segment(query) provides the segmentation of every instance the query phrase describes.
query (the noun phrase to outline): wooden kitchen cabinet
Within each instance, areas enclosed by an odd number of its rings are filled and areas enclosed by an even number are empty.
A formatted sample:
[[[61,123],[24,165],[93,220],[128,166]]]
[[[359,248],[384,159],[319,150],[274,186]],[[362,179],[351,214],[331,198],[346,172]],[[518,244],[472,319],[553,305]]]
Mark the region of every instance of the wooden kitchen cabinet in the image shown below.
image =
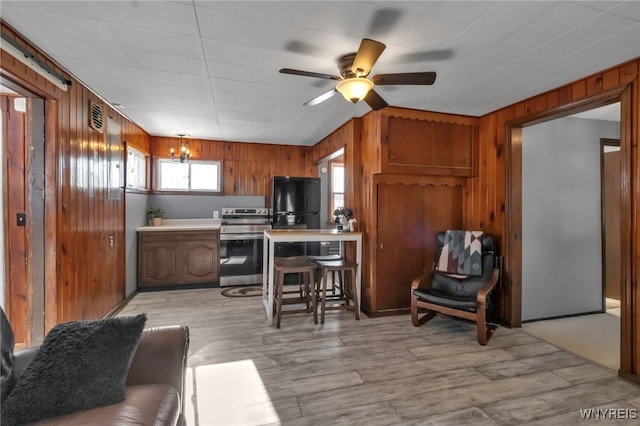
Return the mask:
[[[484,224],[467,223],[477,205],[469,194],[477,189],[480,119],[476,117],[404,109],[390,106],[365,115],[344,126],[321,142],[317,155],[324,158],[343,148],[346,180],[345,202],[353,211],[358,221],[357,226],[363,233],[361,307],[364,313],[371,317],[410,313],[410,288],[412,280],[433,264],[437,253],[435,239],[437,232],[449,229],[482,229]],[[354,258],[347,247],[346,258]]]
[[[219,245],[219,238],[214,242],[205,241],[197,242],[187,241],[183,242],[184,262],[184,268],[182,276],[183,282],[193,283],[214,281],[218,281],[219,267],[219,255],[218,251]]]
[[[140,241],[139,246],[139,254],[138,267],[139,271],[138,282],[139,286],[148,285],[159,285],[170,284],[179,282],[180,278],[178,269],[180,252],[179,243],[172,242]]]
[[[190,284],[213,284],[219,282],[219,230],[205,231],[199,230],[197,231],[164,231],[142,232],[138,233],[138,287],[143,288],[169,286],[176,286]]]
[[[382,115],[381,122],[382,173],[458,176],[470,177],[474,175],[476,168],[478,140],[478,119],[455,116],[451,117],[445,114],[425,113],[418,116]]]
[[[375,244],[372,255],[373,261],[368,279],[364,284],[362,304],[363,309],[369,316],[375,316],[408,313],[410,308],[410,289],[412,280],[433,264],[437,253],[436,242],[436,232],[448,229],[459,229],[462,225],[463,181],[459,178],[451,178],[444,184],[439,184],[433,177],[421,176],[412,177],[404,175],[379,175],[374,178],[374,198],[377,213],[375,217],[374,236]]]

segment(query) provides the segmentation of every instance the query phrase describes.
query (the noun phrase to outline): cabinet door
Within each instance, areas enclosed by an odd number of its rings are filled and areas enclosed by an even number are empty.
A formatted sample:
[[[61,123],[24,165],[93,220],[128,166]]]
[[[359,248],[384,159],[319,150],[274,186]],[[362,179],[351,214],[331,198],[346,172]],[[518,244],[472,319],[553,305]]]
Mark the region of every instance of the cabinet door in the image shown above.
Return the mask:
[[[410,307],[410,291],[411,281],[422,272],[424,266],[424,247],[425,243],[424,234],[424,187],[418,185],[390,184],[378,184],[378,230],[377,253],[377,271],[375,293],[375,304],[374,308],[377,312]]]
[[[182,282],[188,283],[205,282],[212,282],[218,280],[219,262],[218,250],[219,242],[196,241],[198,242],[183,242],[183,248],[184,264],[183,269]]]
[[[472,176],[474,172],[474,149],[477,149],[477,124],[469,123],[455,123],[424,119],[414,119],[398,117],[388,117],[385,123],[382,138],[382,173],[458,176]]]
[[[433,123],[432,158],[432,165],[439,167],[449,167],[459,169],[472,169],[472,148],[474,140],[473,127],[469,125],[459,125],[444,123]]]
[[[421,274],[425,269],[431,267],[437,256],[436,237],[437,232],[453,229],[462,229],[462,205],[463,191],[461,186],[449,186],[389,184],[378,184],[378,233],[375,286],[375,301],[372,309],[376,312],[409,310],[410,304],[410,289],[412,280]]]
[[[429,121],[404,119],[402,118],[388,117],[388,164],[395,166],[428,166],[432,164],[432,153],[433,123]]]
[[[180,244],[176,242],[141,242],[139,249],[139,268],[138,283],[139,287],[150,286],[177,284],[180,280],[179,262],[180,252]]]

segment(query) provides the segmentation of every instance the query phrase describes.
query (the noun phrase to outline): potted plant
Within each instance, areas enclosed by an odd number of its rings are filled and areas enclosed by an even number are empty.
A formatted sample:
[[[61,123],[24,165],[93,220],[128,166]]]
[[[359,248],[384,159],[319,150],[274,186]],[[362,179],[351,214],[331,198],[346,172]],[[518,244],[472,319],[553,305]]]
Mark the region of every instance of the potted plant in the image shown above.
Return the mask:
[[[347,230],[346,226],[349,220],[352,215],[352,211],[348,208],[343,207],[339,207],[334,210],[334,222],[338,224],[336,228],[340,231]]]
[[[150,207],[148,211],[148,215],[151,220],[152,227],[153,226],[157,226],[161,225],[164,213],[163,209]]]

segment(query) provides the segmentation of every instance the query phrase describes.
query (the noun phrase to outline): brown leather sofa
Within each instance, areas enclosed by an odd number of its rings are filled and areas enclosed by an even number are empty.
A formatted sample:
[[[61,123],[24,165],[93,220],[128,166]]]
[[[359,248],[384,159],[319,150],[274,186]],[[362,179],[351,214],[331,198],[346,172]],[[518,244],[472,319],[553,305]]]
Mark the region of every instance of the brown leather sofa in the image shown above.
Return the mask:
[[[187,357],[189,346],[189,329],[185,326],[165,326],[144,329],[127,376],[126,385],[126,397],[123,402],[68,414],[37,423],[39,425],[155,425],[186,425],[184,410],[185,402],[184,395]],[[15,377],[19,376],[37,350],[37,346],[15,352],[12,367]],[[4,372],[8,360],[3,345],[2,363]],[[7,343],[5,326],[9,323],[3,324],[2,339]],[[13,337],[11,332],[11,343],[13,343]]]

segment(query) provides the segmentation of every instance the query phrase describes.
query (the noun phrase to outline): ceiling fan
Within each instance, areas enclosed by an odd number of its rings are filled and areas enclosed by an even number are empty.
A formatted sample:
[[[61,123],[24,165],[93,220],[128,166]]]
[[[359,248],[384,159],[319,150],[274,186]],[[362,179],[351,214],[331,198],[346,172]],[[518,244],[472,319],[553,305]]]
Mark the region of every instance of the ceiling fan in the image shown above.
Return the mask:
[[[386,47],[383,43],[364,37],[357,52],[343,55],[337,59],[340,76],[298,70],[287,68],[280,69],[279,73],[304,76],[338,81],[336,87],[308,101],[303,105],[308,106],[316,105],[332,97],[337,93],[341,93],[346,99],[354,103],[363,100],[374,110],[379,110],[389,105],[374,89],[374,85],[432,85],[436,80],[436,72],[425,72],[382,74],[378,74],[368,78],[371,69]]]

